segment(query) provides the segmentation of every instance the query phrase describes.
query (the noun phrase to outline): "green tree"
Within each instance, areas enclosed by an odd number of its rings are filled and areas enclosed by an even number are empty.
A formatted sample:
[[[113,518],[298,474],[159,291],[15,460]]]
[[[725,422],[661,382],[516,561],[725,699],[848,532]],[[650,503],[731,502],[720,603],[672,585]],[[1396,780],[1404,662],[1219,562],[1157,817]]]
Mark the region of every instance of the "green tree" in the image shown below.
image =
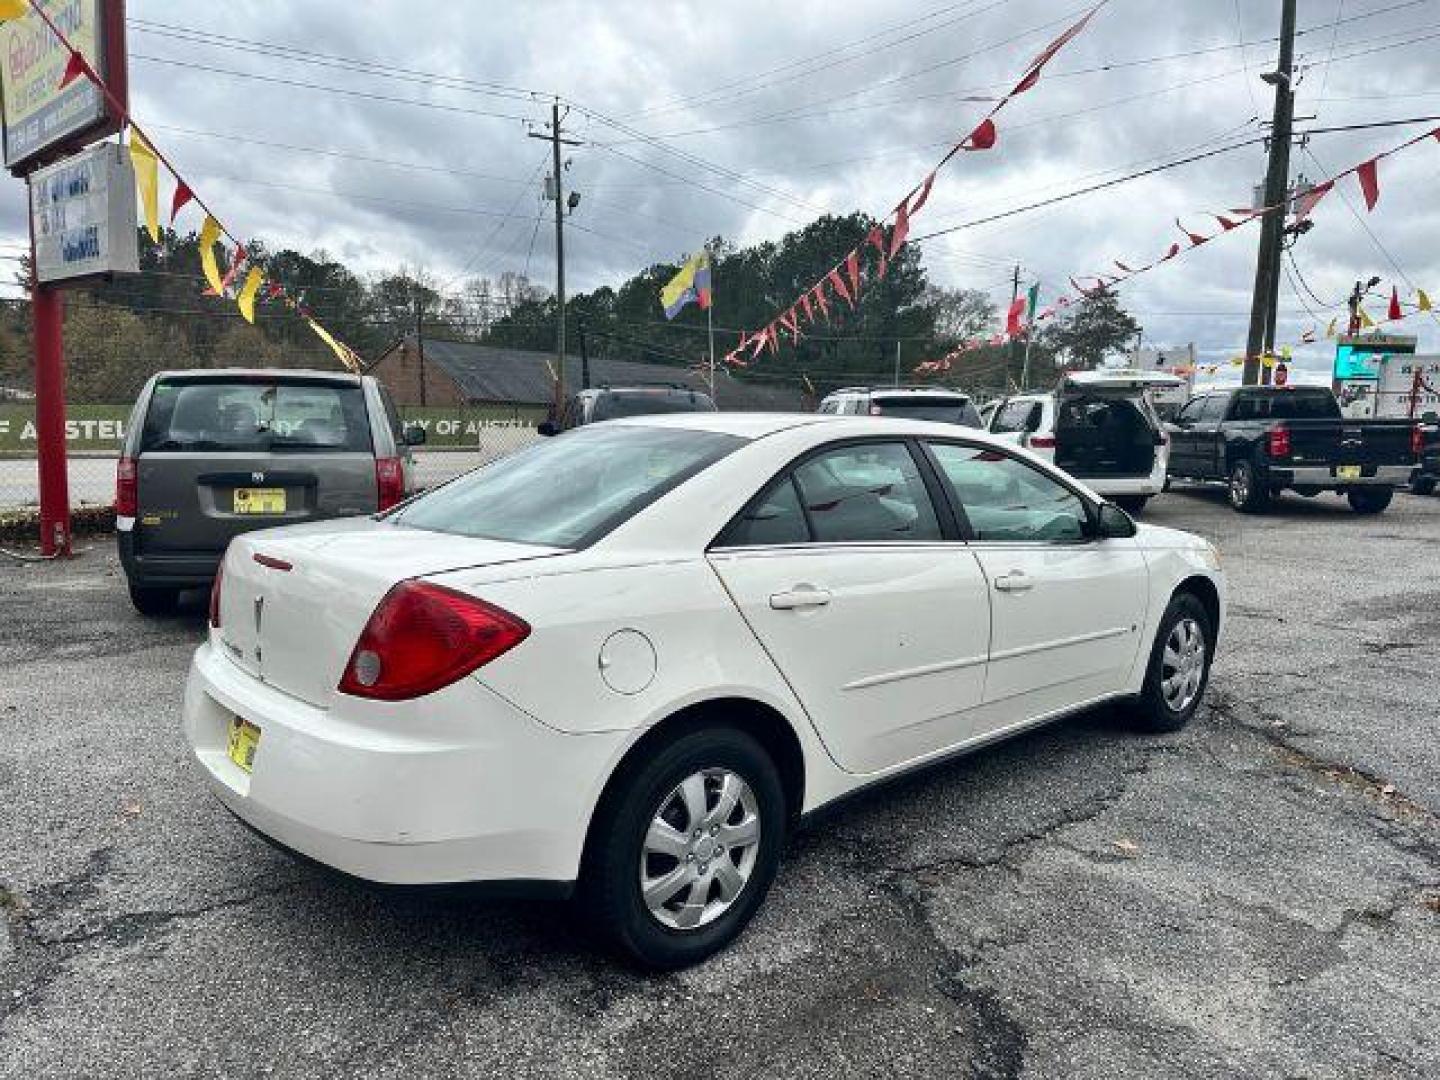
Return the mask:
[[[1069,307],[1064,316],[1047,326],[1040,336],[1044,348],[1055,354],[1058,359],[1074,368],[1091,369],[1098,367],[1108,355],[1128,349],[1142,333],[1142,326],[1120,304],[1114,291],[1106,287],[1101,287],[1089,293],[1079,302]]]

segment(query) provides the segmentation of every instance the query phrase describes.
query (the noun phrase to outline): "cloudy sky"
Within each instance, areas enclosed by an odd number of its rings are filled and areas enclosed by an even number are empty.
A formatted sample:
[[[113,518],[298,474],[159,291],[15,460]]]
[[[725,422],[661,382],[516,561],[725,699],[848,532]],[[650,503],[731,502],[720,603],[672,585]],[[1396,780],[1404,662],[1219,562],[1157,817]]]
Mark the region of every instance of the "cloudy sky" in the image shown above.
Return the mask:
[[[190,0],[129,0],[133,112],[235,232],[307,251],[324,248],[368,273],[421,265],[445,283],[512,270],[554,281],[553,233],[538,216],[549,145],[526,136],[543,129],[554,95],[571,104],[564,127],[583,144],[568,151],[567,185],[583,195],[566,240],[571,290],[615,282],[651,262],[674,259],[716,233],[745,243],[778,236],[824,211],[885,213],[988,108],[976,99],[1002,91],[1041,46],[1088,5],[1050,0],[875,0],[700,3],[440,0],[261,0],[198,4]],[[1272,97],[1258,75],[1274,64],[1280,0],[1111,0],[1085,33],[999,118],[999,144],[988,153],[961,155],[942,175],[913,235],[978,220],[1123,174],[1261,135]],[[1254,145],[1055,205],[964,229],[922,244],[933,279],[1008,300],[1011,267],[1042,284],[1042,302],[1067,289],[1066,278],[1151,260],[1177,238],[1176,216],[1197,232],[1215,231],[1205,212],[1247,205],[1264,171],[1263,147]],[[1410,300],[1414,285],[1440,294],[1440,144],[1425,143],[1381,164],[1381,204],[1367,216],[1353,177],[1321,204],[1282,285],[1282,342],[1329,321],[1356,278],[1378,275]],[[1299,0],[1300,128],[1365,124],[1440,113],[1440,0]],[[1243,349],[1257,230],[1241,229],[1124,287],[1124,301],[1144,325],[1147,344],[1193,343],[1210,359]],[[1314,135],[1292,170],[1314,179],[1337,172],[1440,122]],[[23,237],[23,188],[11,182],[0,193],[0,243]],[[1405,324],[1427,350],[1440,350],[1440,322],[1416,317]],[[1320,348],[1303,352],[1302,366],[1329,367]]]

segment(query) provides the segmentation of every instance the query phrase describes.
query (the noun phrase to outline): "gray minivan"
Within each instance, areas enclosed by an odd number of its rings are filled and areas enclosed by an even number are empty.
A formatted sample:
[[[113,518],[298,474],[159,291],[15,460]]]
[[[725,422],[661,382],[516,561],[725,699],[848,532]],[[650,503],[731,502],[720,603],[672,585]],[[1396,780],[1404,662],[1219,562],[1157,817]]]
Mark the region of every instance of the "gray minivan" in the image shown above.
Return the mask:
[[[146,615],[172,611],[182,589],[210,585],[230,539],[241,532],[326,518],[375,513],[399,502],[415,491],[410,447],[425,442],[423,428],[404,428],[388,391],[374,377],[294,369],[216,369],[160,372],[147,381],[132,412],[117,468],[116,509],[119,554],[135,608]]]

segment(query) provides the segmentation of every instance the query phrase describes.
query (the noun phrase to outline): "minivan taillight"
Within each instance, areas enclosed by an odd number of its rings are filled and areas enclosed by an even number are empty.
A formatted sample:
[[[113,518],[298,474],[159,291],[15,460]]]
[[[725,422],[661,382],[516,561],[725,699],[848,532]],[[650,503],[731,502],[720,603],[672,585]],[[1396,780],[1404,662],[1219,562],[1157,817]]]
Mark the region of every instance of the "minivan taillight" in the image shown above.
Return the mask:
[[[421,697],[451,684],[520,644],[531,633],[528,623],[499,607],[451,589],[422,581],[407,580],[391,588],[374,610],[353,650],[338,687],[340,692],[364,698],[392,701]]]
[[[215,577],[212,584],[209,600],[209,626],[218,629],[221,625],[221,596],[222,590],[224,560],[222,556],[221,562],[217,568]]]
[[[377,458],[375,463],[377,487],[378,510],[383,511],[401,502],[405,497],[403,464],[399,456],[390,458]]]
[[[115,512],[118,517],[136,517],[138,510],[138,471],[136,459],[128,457],[122,457],[117,461],[115,503]]]
[[[1277,459],[1288,457],[1291,452],[1291,438],[1289,429],[1283,426],[1279,426],[1269,430],[1267,450],[1269,457]]]

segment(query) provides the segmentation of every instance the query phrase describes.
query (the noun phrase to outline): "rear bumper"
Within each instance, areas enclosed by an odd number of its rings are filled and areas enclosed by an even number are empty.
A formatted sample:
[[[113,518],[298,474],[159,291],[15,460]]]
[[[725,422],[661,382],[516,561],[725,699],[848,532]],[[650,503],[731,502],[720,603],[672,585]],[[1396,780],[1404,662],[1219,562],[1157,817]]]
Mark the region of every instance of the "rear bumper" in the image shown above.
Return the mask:
[[[1268,471],[1268,476],[1272,482],[1288,486],[1334,490],[1343,490],[1360,487],[1396,487],[1405,485],[1413,474],[1415,465],[1388,465],[1365,468],[1360,478],[1339,480],[1330,466],[1314,466],[1283,468],[1271,467]]]
[[[1077,479],[1097,493],[1105,497],[1126,496],[1137,496],[1148,497],[1158,495],[1164,490],[1164,474],[1161,470],[1144,476],[1118,477],[1089,477],[1075,473]]]
[[[362,879],[391,884],[510,882],[531,893],[544,881],[560,891],[576,879],[592,809],[623,743],[623,734],[567,735],[545,727],[469,677],[418,703],[381,704],[338,698],[335,708],[323,709],[290,696],[245,673],[207,642],[194,655],[185,693],[184,730],[203,778],[227,809],[271,841],[323,864]],[[244,772],[227,754],[228,727],[240,716],[262,730],[251,773]]]
[[[181,552],[160,554],[152,553],[138,554],[135,549],[135,533],[131,531],[117,531],[117,544],[120,561],[129,581],[136,586],[188,588],[207,586],[213,581],[224,552]]]

